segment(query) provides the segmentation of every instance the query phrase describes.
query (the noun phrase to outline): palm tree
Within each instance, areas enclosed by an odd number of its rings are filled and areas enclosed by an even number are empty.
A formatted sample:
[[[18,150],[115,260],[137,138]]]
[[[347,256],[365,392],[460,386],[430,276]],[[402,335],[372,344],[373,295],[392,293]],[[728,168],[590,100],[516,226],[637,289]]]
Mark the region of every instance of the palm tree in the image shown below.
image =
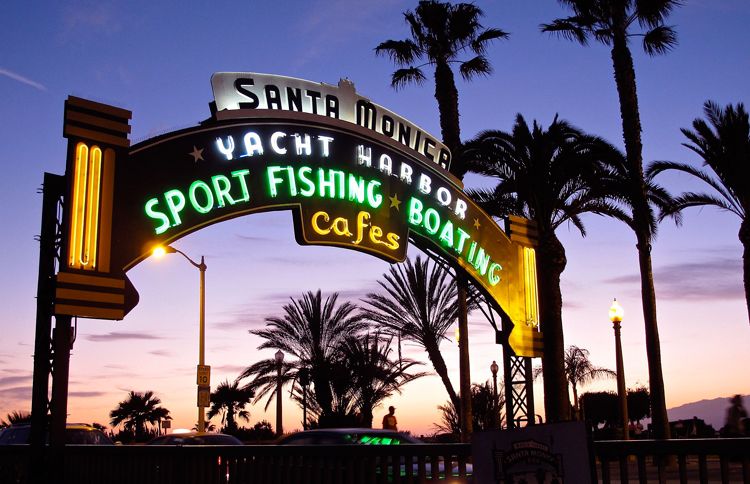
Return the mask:
[[[333,367],[340,347],[347,338],[357,335],[367,328],[367,323],[354,304],[347,302],[337,305],[338,292],[323,300],[319,289],[316,293],[309,292],[303,295],[301,299],[292,299],[290,303],[283,306],[284,316],[267,317],[265,328],[248,332],[265,339],[258,349],[276,348],[297,359],[282,366],[284,382],[293,381],[296,377],[297,368],[308,367],[315,397],[323,416],[333,414],[333,396],[331,390],[331,380]],[[247,368],[237,379],[255,377],[246,387],[258,391],[256,401],[271,390],[271,382],[275,384],[277,367],[274,360],[266,360]]]
[[[243,408],[250,402],[254,395],[253,391],[246,388],[239,388],[237,381],[230,383],[226,380],[217,386],[216,390],[211,393],[211,406],[207,414],[207,418],[210,419],[221,413],[222,417],[221,423],[225,425],[224,429],[230,433],[237,430],[237,424],[235,420],[235,415],[247,421],[249,420],[249,412]]]
[[[22,411],[13,411],[8,413],[5,420],[0,419],[0,428],[9,426],[20,423],[27,423],[31,422],[31,413]]]
[[[576,415],[579,411],[578,387],[589,383],[598,378],[616,378],[617,373],[609,369],[594,366],[589,359],[589,351],[575,346],[571,346],[566,350],[565,357],[565,363],[567,380],[572,389],[574,402],[573,405]]]
[[[735,107],[730,104],[724,108],[709,100],[704,105],[704,113],[709,123],[697,117],[693,122],[693,131],[686,129],[681,130],[690,142],[682,144],[702,157],[704,166],[708,166],[714,174],[687,164],[663,161],[651,163],[648,172],[652,176],[670,169],[689,174],[710,186],[719,195],[691,192],[684,193],[675,199],[670,211],[662,212],[662,217],[695,206],[714,206],[737,215],[741,221],[738,237],[743,247],[743,263],[744,285],[748,312],[750,316],[750,220],[746,217],[750,209],[750,125],[747,112],[741,102]]]
[[[482,384],[473,383],[472,390],[473,425],[474,429],[478,431],[496,429],[501,428],[502,424],[503,409],[505,404],[504,394],[500,393],[495,397],[493,388],[489,381]],[[441,416],[441,421],[433,425],[437,432],[452,434],[456,434],[460,433],[460,428],[457,409],[453,403],[449,401],[444,404],[438,406]],[[500,387],[504,386],[501,381]]]
[[[427,80],[422,68],[429,67],[434,69],[435,95],[438,105],[443,142],[456,156],[461,145],[458,94],[452,65],[458,64],[459,73],[466,81],[478,76],[488,75],[493,71],[485,53],[491,40],[508,38],[509,34],[497,28],[483,28],[480,22],[483,12],[476,5],[465,3],[453,4],[427,0],[421,0],[414,12],[403,13],[411,31],[411,38],[404,40],[387,40],[378,45],[375,50],[377,55],[386,55],[397,65],[401,67],[392,74],[391,86],[397,89],[411,83],[422,84]],[[451,171],[461,179],[466,172],[459,160],[453,160]],[[468,54],[472,57],[463,61],[463,54]]]
[[[542,25],[542,31],[553,32],[587,46],[590,37],[610,47],[616,86],[619,98],[620,111],[627,162],[632,179],[631,192],[633,228],[637,241],[649,372],[649,381],[654,405],[653,420],[656,438],[669,438],[669,425],[666,410],[651,256],[651,243],[654,237],[653,213],[649,203],[643,171],[641,126],[636,87],[635,72],[629,44],[630,37],[641,36],[644,52],[650,55],[667,53],[676,43],[676,32],[664,22],[673,9],[681,4],[680,0],[559,0],[561,4],[570,8],[574,15]],[[646,31],[633,33],[635,24],[641,27]]]
[[[446,333],[456,319],[459,311],[456,285],[452,284],[448,272],[440,266],[418,256],[414,263],[409,258],[403,263],[392,266],[378,283],[383,293],[369,293],[363,302],[368,305],[362,312],[363,316],[371,320],[388,332],[399,337],[416,343],[425,350],[436,372],[441,379],[451,401],[459,409],[460,401],[448,376],[448,371],[440,349],[440,344],[446,337]]]
[[[391,85],[395,88],[403,87],[409,83],[421,84],[427,79],[422,69],[428,66],[434,69],[435,96],[438,106],[442,139],[455,157],[450,168],[453,174],[462,179],[467,170],[459,156],[461,146],[458,96],[452,64],[458,64],[459,73],[466,80],[491,73],[492,68],[485,55],[487,47],[493,40],[507,38],[509,34],[497,28],[484,28],[480,22],[483,13],[481,9],[470,3],[451,4],[429,0],[421,0],[414,12],[405,12],[404,17],[411,30],[411,38],[404,40],[388,40],[375,47],[376,54],[388,56],[400,68],[393,73]],[[468,330],[468,307],[467,303],[468,283],[460,268],[456,267],[459,311],[458,315],[459,331],[464,336],[459,343],[460,373],[460,389],[463,394],[469,394],[471,389]],[[464,431],[462,436],[465,441],[472,432],[471,399],[464,399],[461,415]],[[468,53],[470,58],[464,60],[462,56]]]
[[[347,370],[349,380],[354,390],[354,404],[360,416],[363,426],[372,427],[373,417],[373,409],[395,393],[400,393],[402,386],[427,374],[423,372],[415,373],[408,373],[411,368],[422,363],[406,358],[390,359],[392,339],[382,339],[378,333],[368,333],[358,338],[349,338],[342,347],[341,360]]]
[[[113,427],[123,423],[126,431],[134,433],[136,441],[143,441],[146,437],[146,424],[157,425],[162,419],[171,419],[169,410],[160,406],[161,400],[155,396],[153,391],[147,391],[143,393],[137,392],[131,390],[128,395],[128,398],[120,402],[117,407],[110,412],[110,423]]]
[[[618,155],[617,150],[602,139],[584,133],[556,116],[547,131],[535,122],[530,128],[523,117],[518,113],[512,132],[484,131],[466,145],[465,156],[472,164],[472,170],[498,180],[498,185],[493,189],[471,191],[470,195],[491,215],[501,217],[513,214],[528,218],[536,222],[539,233],[539,244],[537,251],[539,266],[545,269],[538,274],[539,283],[540,317],[544,341],[543,367],[544,375],[545,410],[548,421],[570,420],[570,409],[564,363],[564,345],[560,277],[567,263],[564,247],[554,232],[562,225],[570,223],[585,237],[585,230],[581,217],[585,213],[608,213],[616,208],[599,192],[595,190],[601,165]]]

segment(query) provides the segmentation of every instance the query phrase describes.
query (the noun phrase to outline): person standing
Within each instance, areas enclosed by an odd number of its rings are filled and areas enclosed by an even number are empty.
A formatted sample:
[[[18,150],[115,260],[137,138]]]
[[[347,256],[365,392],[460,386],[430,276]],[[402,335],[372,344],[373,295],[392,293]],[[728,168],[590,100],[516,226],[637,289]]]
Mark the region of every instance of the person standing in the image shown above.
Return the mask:
[[[382,425],[383,429],[398,431],[397,424],[397,420],[395,416],[395,406],[389,406],[389,413],[383,417]]]

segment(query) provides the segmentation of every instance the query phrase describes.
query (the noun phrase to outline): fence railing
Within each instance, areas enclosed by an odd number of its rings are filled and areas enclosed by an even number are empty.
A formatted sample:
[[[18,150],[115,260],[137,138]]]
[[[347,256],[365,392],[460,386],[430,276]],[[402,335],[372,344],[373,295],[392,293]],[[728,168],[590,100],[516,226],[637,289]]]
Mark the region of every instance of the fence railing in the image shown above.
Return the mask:
[[[670,482],[689,483],[739,483],[750,484],[750,438],[738,438],[736,439],[679,439],[664,441],[655,440],[615,441],[599,441],[594,444],[599,480],[605,484],[616,482],[661,483]]]
[[[373,446],[239,446],[235,447],[193,446],[68,446],[60,456],[47,449],[44,467],[29,468],[31,455],[28,446],[0,446],[0,484],[18,484],[31,483],[32,471],[45,482],[129,484],[134,483],[153,484],[176,483],[185,484],[350,483],[427,483],[450,479],[450,482],[469,483],[472,477],[471,448],[470,444],[431,444],[425,445]],[[659,483],[750,483],[750,439],[695,439],[662,441],[600,441],[594,443],[598,481],[606,484],[618,482]]]
[[[449,479],[453,483],[469,483],[471,474],[470,446],[465,444],[431,444],[426,445],[368,446],[325,445],[307,446],[186,446],[182,447],[160,446],[69,446],[64,449],[61,465],[55,455],[48,452],[44,482],[128,484],[132,483],[153,484],[177,483],[182,484],[265,484],[288,483],[292,484],[365,483],[423,483]],[[0,448],[0,484],[31,482],[27,465],[30,458],[27,446]]]

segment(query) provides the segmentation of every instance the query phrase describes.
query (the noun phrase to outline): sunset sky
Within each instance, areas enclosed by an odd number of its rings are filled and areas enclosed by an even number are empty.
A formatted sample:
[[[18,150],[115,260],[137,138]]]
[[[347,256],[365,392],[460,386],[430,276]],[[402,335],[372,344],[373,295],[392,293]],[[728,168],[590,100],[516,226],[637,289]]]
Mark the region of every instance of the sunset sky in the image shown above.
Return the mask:
[[[402,12],[416,7],[416,1],[379,0],[127,2],[73,1],[3,2],[0,6],[0,144],[3,148],[0,182],[0,250],[3,269],[0,279],[0,418],[14,410],[30,410],[39,229],[42,197],[37,192],[45,172],[64,173],[67,141],[62,137],[64,99],[70,94],[132,110],[132,143],[196,124],[208,117],[213,72],[242,71],[278,74],[333,84],[348,77],[359,92],[436,135],[440,133],[432,82],[395,91],[389,87],[393,65],[372,50],[383,40],[408,37]],[[217,224],[179,240],[173,245],[196,259],[206,256],[207,364],[212,365],[212,385],[237,376],[245,367],[275,352],[256,350],[261,341],[247,331],[262,327],[266,316],[279,314],[283,304],[309,290],[335,291],[355,302],[372,290],[389,265],[378,259],[343,249],[297,246],[290,212],[285,211],[248,216]],[[688,210],[682,228],[664,221],[652,250],[667,407],[703,399],[750,393],[748,344],[750,332],[743,290],[738,217],[709,208]],[[173,427],[192,427],[196,421],[195,389],[198,331],[198,272],[178,255],[141,263],[127,273],[142,297],[138,306],[121,322],[80,319],[70,367],[69,422],[109,422],[108,412],[131,391],[153,390],[175,417]],[[463,140],[485,129],[510,129],[517,112],[547,127],[556,114],[584,130],[622,147],[621,126],[609,50],[597,43],[586,48],[540,32],[538,25],[569,14],[554,0],[488,0],[475,2],[485,11],[484,24],[511,32],[510,39],[494,43],[487,52],[495,74],[469,83],[458,81]],[[709,98],[722,104],[750,101],[749,4],[746,0],[689,0],[667,20],[678,32],[679,45],[666,56],[648,58],[632,43],[643,127],[644,160],[672,160],[700,164],[696,156],[684,147],[680,128],[689,127]],[[565,343],[589,349],[594,364],[614,368],[614,338],[607,311],[615,296],[626,310],[622,332],[627,386],[647,385],[648,377],[635,238],[631,231],[616,221],[587,215],[585,239],[571,226],[557,231],[567,250],[568,265],[563,277]],[[396,406],[401,429],[430,434],[448,394],[434,374],[409,385],[384,404]],[[490,362],[503,360],[490,326],[478,312],[470,317],[471,373],[474,383],[490,379]],[[455,387],[458,383],[458,350],[452,339],[441,344]],[[676,174],[660,180],[673,193],[704,188]],[[284,428],[300,429],[301,411],[285,400]],[[274,407],[250,406],[251,422],[275,419]],[[428,363],[426,353],[409,344],[406,355]],[[542,384],[535,385],[536,413],[543,413]],[[615,381],[604,381],[586,388],[615,390]],[[486,183],[470,175],[468,186]],[[387,411],[378,407],[375,421]]]

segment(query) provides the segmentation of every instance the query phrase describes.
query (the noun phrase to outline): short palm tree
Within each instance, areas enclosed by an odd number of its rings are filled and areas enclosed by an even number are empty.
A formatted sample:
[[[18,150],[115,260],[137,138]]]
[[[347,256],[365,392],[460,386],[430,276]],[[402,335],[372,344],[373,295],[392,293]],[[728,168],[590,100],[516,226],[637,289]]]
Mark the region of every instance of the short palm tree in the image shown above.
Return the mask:
[[[446,332],[455,322],[458,316],[457,289],[446,269],[418,256],[415,261],[408,259],[403,263],[391,266],[389,270],[378,283],[383,292],[368,294],[364,301],[366,305],[361,314],[375,323],[385,331],[399,337],[416,343],[425,350],[436,372],[441,379],[451,401],[459,409],[460,401],[448,376],[448,371],[440,349],[440,343],[446,339]]]
[[[297,369],[304,367],[309,369],[315,398],[320,407],[322,415],[333,414],[333,397],[331,391],[331,378],[338,351],[347,338],[358,335],[367,328],[368,324],[357,310],[357,306],[349,302],[338,304],[338,292],[323,300],[320,289],[315,293],[309,292],[283,306],[283,316],[274,316],[266,318],[266,328],[250,331],[251,334],[259,336],[264,340],[259,349],[269,348],[278,349],[297,360],[284,362],[282,367],[286,382],[295,380]],[[253,390],[257,390],[256,400],[271,391],[276,375],[276,363],[272,360],[266,360],[247,368],[237,379],[255,378],[246,386]]]
[[[599,378],[616,378],[617,373],[609,369],[594,366],[589,359],[589,351],[575,346],[571,346],[566,350],[565,357],[565,363],[567,380],[571,387],[573,394],[574,403],[573,404],[575,413],[579,412],[579,408],[578,387],[589,383]]]
[[[704,165],[710,168],[713,174],[688,164],[664,161],[655,162],[650,165],[648,173],[652,175],[671,170],[686,173],[702,181],[714,190],[716,194],[688,192],[676,197],[673,204],[667,212],[662,212],[662,216],[694,206],[714,206],[737,215],[741,221],[738,237],[743,247],[743,264],[744,284],[748,313],[750,317],[750,220],[747,215],[750,211],[750,123],[744,106],[741,102],[735,107],[730,104],[723,108],[714,102],[708,101],[704,105],[704,113],[708,121],[698,118],[693,121],[693,130],[685,129],[681,130],[690,142],[682,144],[700,156]]]
[[[22,411],[13,411],[8,413],[5,420],[0,419],[0,428],[20,423],[24,423],[31,422],[31,413]]]
[[[532,128],[519,113],[511,132],[485,131],[466,144],[465,155],[473,170],[497,180],[497,186],[493,189],[471,191],[470,196],[492,216],[503,217],[512,214],[528,218],[536,223],[539,231],[538,261],[543,270],[538,273],[540,319],[544,342],[543,367],[544,375],[545,411],[548,421],[570,420],[570,409],[564,363],[564,344],[560,279],[567,263],[565,249],[555,232],[563,224],[572,224],[585,237],[585,230],[581,217],[585,213],[604,214],[616,209],[596,187],[600,167],[618,154],[617,150],[602,139],[587,134],[556,117],[546,130],[534,121]]]
[[[249,420],[249,413],[244,407],[249,404],[254,395],[252,390],[245,388],[240,388],[237,381],[230,383],[227,379],[218,385],[215,391],[211,393],[211,406],[207,414],[207,418],[210,419],[222,413],[222,418],[221,422],[226,430],[230,433],[237,430],[236,416],[245,420]]]
[[[113,427],[123,423],[126,431],[133,432],[137,441],[143,441],[147,437],[146,432],[146,424],[156,425],[162,420],[167,419],[171,419],[169,410],[160,406],[161,400],[155,396],[153,391],[148,391],[141,393],[130,390],[128,398],[120,402],[117,407],[110,412],[110,423]]]
[[[363,425],[367,427],[372,427],[373,417],[373,409],[395,393],[401,393],[401,387],[427,374],[423,372],[412,373],[408,371],[421,363],[407,358],[391,359],[392,348],[391,347],[392,339],[382,339],[378,333],[368,333],[358,338],[349,338],[342,347],[341,360],[347,370],[353,388],[354,403]]]
[[[669,438],[669,427],[665,400],[651,256],[651,246],[654,236],[653,215],[643,171],[641,127],[635,72],[629,41],[634,37],[641,37],[643,50],[649,55],[664,54],[676,45],[676,32],[664,23],[670,13],[681,4],[681,0],[558,0],[561,4],[572,10],[573,15],[541,26],[543,31],[555,33],[584,45],[592,38],[610,47],[616,87],[619,99],[622,128],[630,180],[629,195],[632,211],[632,228],[636,235],[641,277],[641,288],[649,369],[649,382],[654,405],[654,428],[656,438]]]

